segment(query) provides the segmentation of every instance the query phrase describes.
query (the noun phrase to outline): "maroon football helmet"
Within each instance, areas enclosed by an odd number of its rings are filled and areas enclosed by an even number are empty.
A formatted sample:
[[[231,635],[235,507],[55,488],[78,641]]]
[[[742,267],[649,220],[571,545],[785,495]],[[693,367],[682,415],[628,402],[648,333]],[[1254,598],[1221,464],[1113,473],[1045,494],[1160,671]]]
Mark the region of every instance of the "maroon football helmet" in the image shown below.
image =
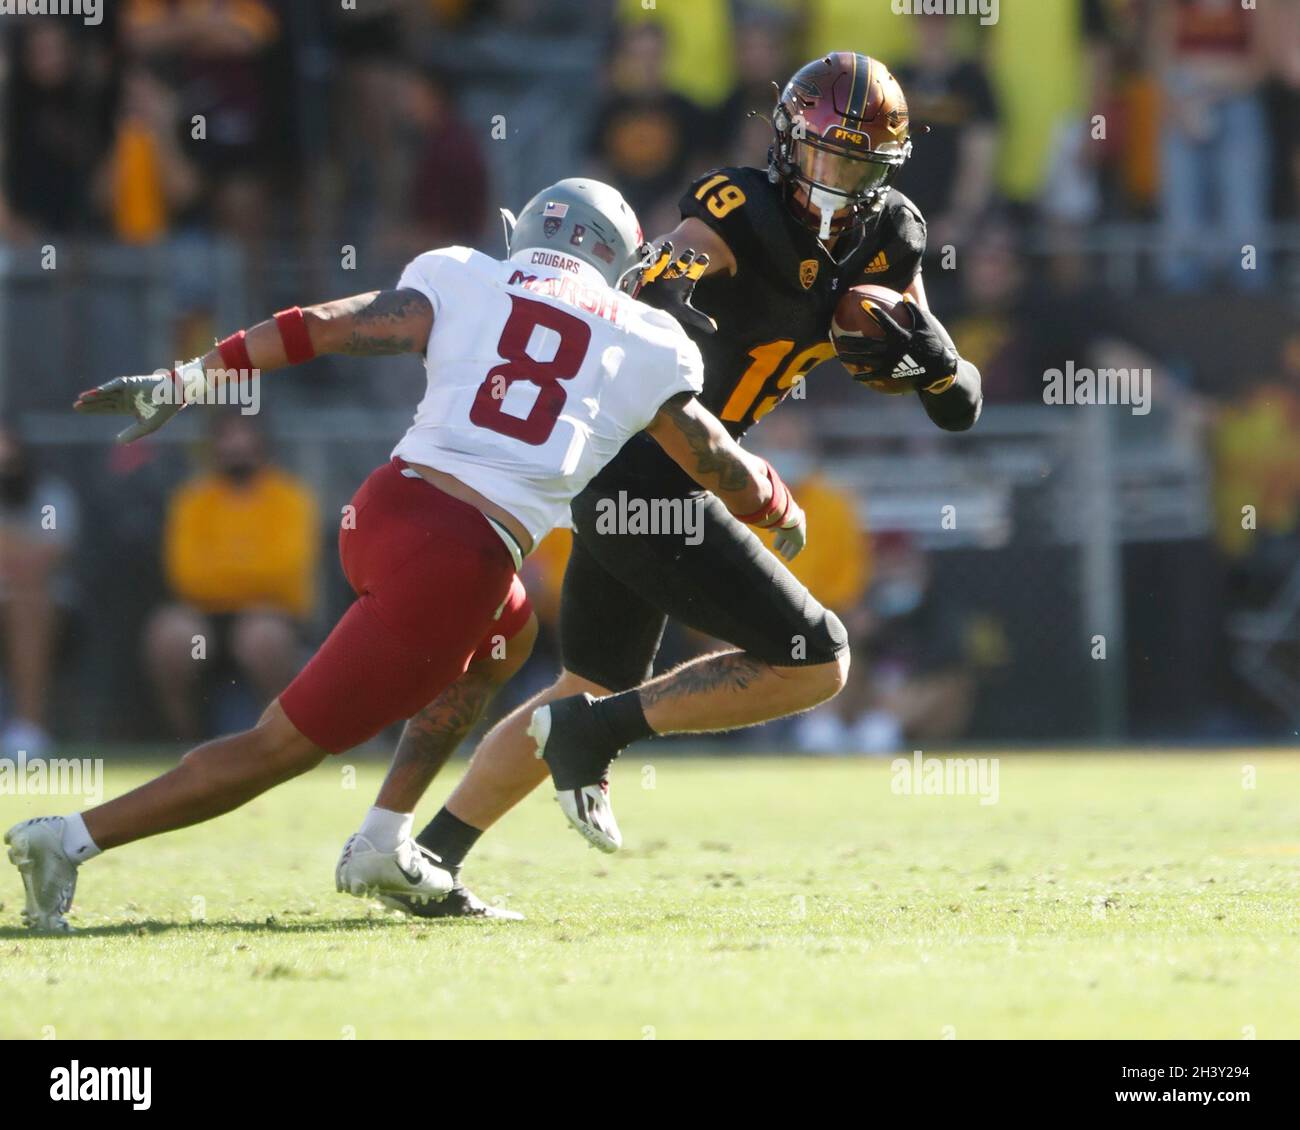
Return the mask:
[[[772,116],[775,139],[769,154],[769,174],[774,182],[786,185],[787,200],[796,216],[825,239],[853,224],[862,213],[882,207],[890,180],[911,153],[908,108],[901,86],[882,62],[861,54],[839,51],[807,64],[792,77],[780,95]]]

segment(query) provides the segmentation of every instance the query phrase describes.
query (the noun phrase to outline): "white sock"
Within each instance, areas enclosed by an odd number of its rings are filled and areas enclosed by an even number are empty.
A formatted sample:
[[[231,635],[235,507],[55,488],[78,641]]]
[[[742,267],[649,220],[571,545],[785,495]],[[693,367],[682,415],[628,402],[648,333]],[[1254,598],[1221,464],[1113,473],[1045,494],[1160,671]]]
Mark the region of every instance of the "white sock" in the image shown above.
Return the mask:
[[[100,854],[101,850],[94,842],[87,829],[83,817],[75,813],[64,818],[64,824],[61,845],[66,855],[75,863],[79,864]]]
[[[399,813],[378,807],[372,807],[368,812],[359,830],[380,852],[390,852],[395,850],[400,842],[410,836],[413,825],[413,813]]]

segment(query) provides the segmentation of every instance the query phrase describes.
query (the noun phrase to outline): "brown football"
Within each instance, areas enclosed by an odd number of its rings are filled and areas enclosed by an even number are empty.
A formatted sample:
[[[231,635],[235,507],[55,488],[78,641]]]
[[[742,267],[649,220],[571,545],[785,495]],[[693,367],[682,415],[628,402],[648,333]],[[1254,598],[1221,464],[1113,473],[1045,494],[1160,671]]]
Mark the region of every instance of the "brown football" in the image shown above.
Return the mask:
[[[907,330],[912,327],[912,316],[902,294],[889,288],[873,284],[862,284],[849,289],[839,301],[832,320],[831,337],[837,348],[841,339],[847,337],[863,337],[878,340],[885,338],[885,332],[868,311],[873,307],[881,309]],[[911,390],[906,383],[893,381],[888,374],[881,374],[867,384],[886,392],[903,392]],[[866,372],[860,366],[848,365],[852,372]]]

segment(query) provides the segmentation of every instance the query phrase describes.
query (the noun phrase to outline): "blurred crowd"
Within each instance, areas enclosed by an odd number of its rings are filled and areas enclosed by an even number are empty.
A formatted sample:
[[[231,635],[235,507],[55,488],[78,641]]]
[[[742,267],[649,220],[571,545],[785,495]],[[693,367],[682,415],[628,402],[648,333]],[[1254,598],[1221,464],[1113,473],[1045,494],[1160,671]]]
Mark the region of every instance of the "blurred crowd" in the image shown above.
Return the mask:
[[[1300,206],[1300,0],[1002,0],[992,27],[974,17],[900,15],[893,0],[380,0],[345,6],[298,0],[117,0],[96,28],[63,18],[5,18],[3,37],[0,243],[18,249],[71,238],[174,251],[178,258],[174,356],[190,356],[222,331],[204,256],[214,245],[237,247],[249,307],[319,298],[320,277],[297,271],[297,293],[272,293],[275,263],[310,263],[339,247],[363,247],[393,267],[427,247],[461,242],[499,252],[497,205],[516,207],[530,192],[539,139],[559,175],[584,171],[619,185],[652,235],[674,227],[681,190],[699,173],[718,164],[765,164],[774,87],[807,59],[830,49],[862,50],[890,63],[909,97],[916,148],[898,183],[929,218],[927,288],[966,356],[982,368],[989,403],[1041,403],[1041,373],[1065,357],[1154,364],[1165,428],[1188,437],[1214,475],[1214,525],[1205,582],[1230,611],[1268,608],[1300,547],[1300,337],[1276,331],[1277,314],[1240,354],[1203,318],[1225,294],[1262,295],[1294,319]],[[312,633],[328,527],[312,486],[281,470],[268,432],[250,417],[216,415],[197,477],[163,476],[138,526],[95,552],[145,554],[162,599],[114,600],[138,649],[150,725],[179,739],[236,722],[288,681]],[[907,530],[869,528],[869,486],[839,481],[793,405],[759,429],[799,493],[817,533],[796,570],[848,624],[856,642],[854,685],[831,707],[794,724],[782,737],[807,749],[885,751],[967,735],[984,674],[1007,661],[1001,630],[935,580],[939,564]],[[38,459],[12,424],[0,431],[0,628],[4,633],[4,746],[42,744],[69,626],[94,597],[71,576],[69,550],[80,534],[76,492]],[[1140,268],[1141,301],[1124,302],[1096,272],[1098,232],[1151,252]],[[559,531],[527,563],[529,590],[553,629],[568,535]],[[158,475],[158,464],[118,456],[122,482]],[[186,661],[199,639],[212,649],[203,687]],[[536,680],[554,670],[553,630],[538,649]],[[681,658],[704,644],[685,636],[668,640],[666,658]],[[1257,499],[1260,538],[1239,521],[1244,498]]]
[[[589,45],[602,73],[583,76],[581,104],[570,109],[587,141],[562,159],[618,182],[652,231],[669,224],[688,174],[716,163],[763,163],[773,88],[817,52],[850,47],[886,59],[905,85],[914,124],[928,126],[900,183],[927,215],[935,248],[965,241],[994,208],[1071,227],[1117,218],[1159,218],[1171,242],[1162,273],[1171,286],[1193,285],[1213,235],[1248,243],[1271,218],[1295,217],[1300,192],[1300,8],[1295,0],[1051,0],[1001,0],[998,23],[984,28],[975,17],[899,15],[894,0],[556,0],[372,0],[360,5],[313,5],[284,0],[119,0],[96,27],[70,19],[14,19],[4,30],[4,188],[0,235],[8,239],[81,232],[145,244],[184,230],[219,232],[254,246],[269,239],[373,236],[414,248],[490,236],[492,143],[509,138],[463,115],[463,95],[501,90],[505,115],[511,75],[455,62],[458,40],[540,36],[538,56],[505,63],[544,76],[547,60]]]

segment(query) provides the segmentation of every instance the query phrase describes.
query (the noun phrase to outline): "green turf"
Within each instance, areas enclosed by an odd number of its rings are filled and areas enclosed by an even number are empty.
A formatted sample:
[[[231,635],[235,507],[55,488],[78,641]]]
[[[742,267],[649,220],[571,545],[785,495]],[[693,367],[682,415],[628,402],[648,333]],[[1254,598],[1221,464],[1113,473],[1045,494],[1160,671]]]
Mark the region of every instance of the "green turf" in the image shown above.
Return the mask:
[[[621,856],[600,857],[567,828],[543,789],[483,841],[467,875],[476,889],[528,914],[526,923],[414,923],[332,890],[332,868],[340,845],[369,802],[380,767],[359,764],[355,789],[346,789],[338,760],[216,823],[115,851],[83,867],[72,937],[32,937],[20,928],[21,884],[7,863],[0,875],[0,1037],[122,1037],[381,1037],[592,1036],[634,1039],[714,1036],[1013,1037],[1300,1037],[1300,756],[1251,751],[1190,755],[1003,757],[999,804],[982,807],[974,797],[895,795],[888,762],[845,760],[656,760],[649,789],[648,749],[620,764],[613,793],[629,844]],[[68,804],[0,795],[0,825]],[[110,793],[136,783],[153,769],[117,766],[107,773]],[[1256,766],[1256,788],[1243,788],[1244,765]]]

